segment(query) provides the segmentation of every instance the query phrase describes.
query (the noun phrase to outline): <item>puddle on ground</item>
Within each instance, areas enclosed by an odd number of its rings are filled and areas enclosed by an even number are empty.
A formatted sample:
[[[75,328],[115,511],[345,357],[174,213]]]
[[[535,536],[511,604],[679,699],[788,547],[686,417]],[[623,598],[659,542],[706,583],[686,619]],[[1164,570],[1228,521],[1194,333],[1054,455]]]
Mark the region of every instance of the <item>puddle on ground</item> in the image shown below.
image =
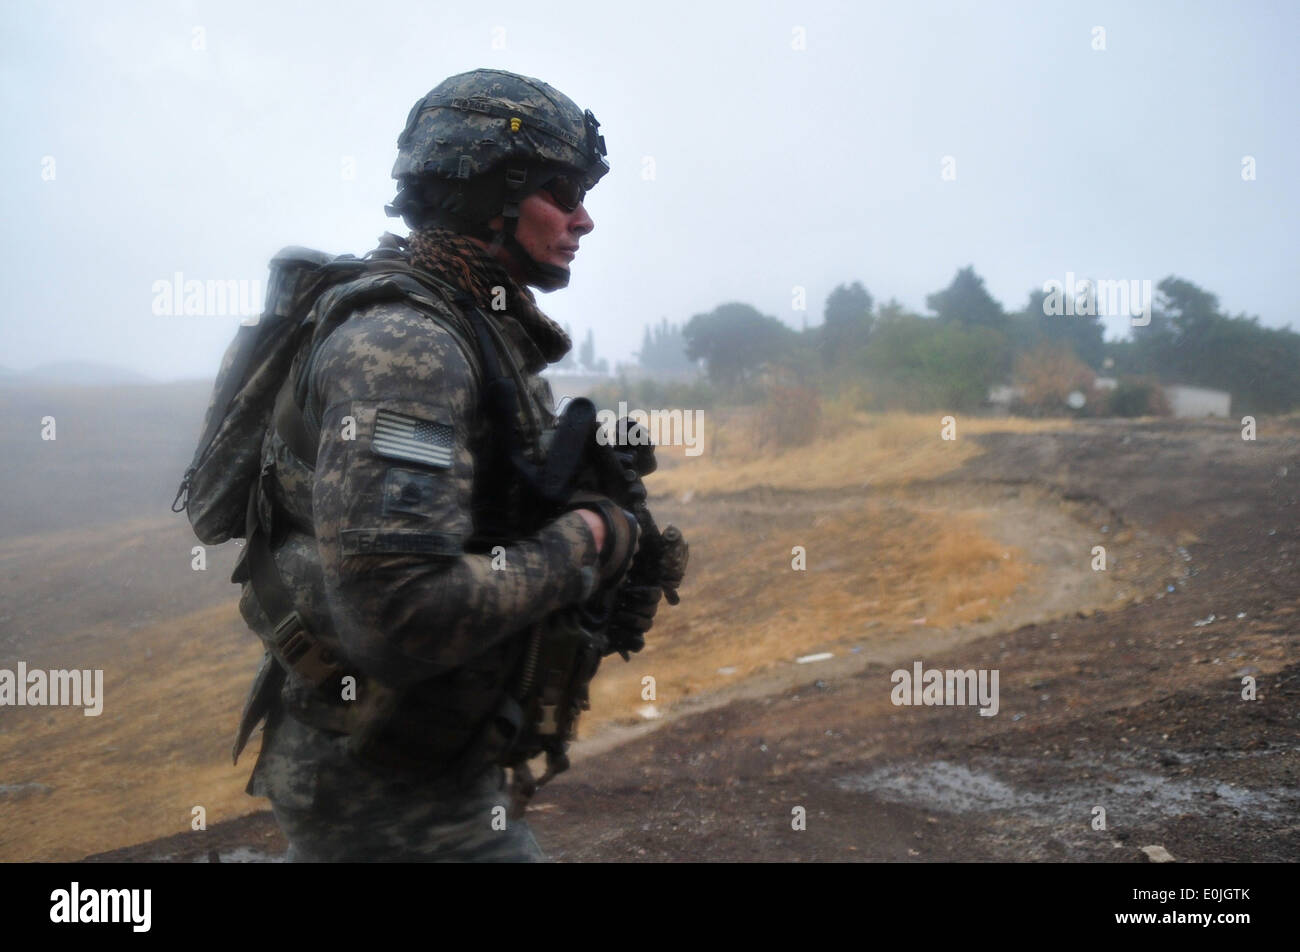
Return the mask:
[[[1042,805],[1043,797],[1028,793],[1020,793],[988,772],[972,770],[966,766],[938,761],[913,767],[907,766],[882,767],[861,775],[836,779],[836,785],[851,792],[870,793],[895,802],[921,804],[946,812],[961,813]]]
[[[887,801],[951,813],[999,812],[1026,813],[1039,821],[1087,817],[1094,806],[1102,805],[1110,816],[1123,816],[1129,821],[1146,821],[1187,814],[1209,815],[1235,810],[1268,820],[1300,814],[1300,795],[1284,788],[1248,789],[1212,779],[1171,778],[1136,768],[1107,768],[1108,778],[1067,781],[1046,795],[1022,790],[1000,779],[994,771],[941,760],[913,765],[891,765],[835,779],[836,786],[846,791],[871,794]],[[1039,762],[1003,760],[1003,764],[1035,764]]]

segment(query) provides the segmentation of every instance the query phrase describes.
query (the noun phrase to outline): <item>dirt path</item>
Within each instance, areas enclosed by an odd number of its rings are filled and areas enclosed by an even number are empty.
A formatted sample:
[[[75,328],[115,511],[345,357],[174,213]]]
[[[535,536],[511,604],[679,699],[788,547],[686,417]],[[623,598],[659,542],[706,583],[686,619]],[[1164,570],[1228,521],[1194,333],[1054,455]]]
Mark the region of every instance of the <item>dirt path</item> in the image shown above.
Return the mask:
[[[1101,427],[1072,434],[986,437],[989,451],[944,483],[1022,481],[1027,458],[1050,489],[1107,512],[1110,523],[1164,537],[1183,567],[1138,604],[1023,627],[922,657],[927,667],[997,668],[1001,675],[1001,712],[985,719],[968,707],[895,707],[890,700],[890,665],[873,665],[851,678],[816,678],[774,697],[739,702],[677,723],[588,763],[559,782],[536,821],[538,834],[558,859],[869,860],[1143,860],[1142,846],[1161,845],[1183,861],[1300,859],[1300,822],[1297,633],[1297,439],[1242,446],[1236,428],[1161,426]],[[1241,700],[1243,676],[1257,679],[1258,700]],[[806,811],[807,829],[792,830],[793,808]],[[1106,829],[1093,829],[1097,806],[1105,810]],[[1194,530],[1200,541],[1179,545]]]
[[[1262,428],[1259,442],[1243,442],[1236,426],[1169,424],[1093,425],[1060,432],[978,436],[985,453],[927,486],[936,510],[987,511],[989,531],[1044,560],[1033,598],[1013,603],[1011,624],[971,624],[936,630],[911,625],[819,664],[775,666],[741,687],[683,702],[651,727],[628,725],[582,747],[579,765],[548,788],[529,814],[543,845],[559,861],[729,860],[750,861],[895,860],[1145,860],[1140,846],[1162,845],[1181,861],[1300,859],[1300,736],[1297,646],[1300,432]],[[916,660],[932,667],[999,671],[999,713],[982,718],[972,706],[895,706],[889,673]],[[266,813],[211,828],[201,846],[188,834],[100,857],[196,859],[215,849],[226,860],[273,856],[284,847]],[[749,508],[784,504],[774,496],[719,502]],[[1091,547],[1107,546],[1107,572],[1090,569]],[[1242,700],[1242,678],[1255,679],[1257,700]],[[792,829],[796,807],[806,816],[806,829]]]

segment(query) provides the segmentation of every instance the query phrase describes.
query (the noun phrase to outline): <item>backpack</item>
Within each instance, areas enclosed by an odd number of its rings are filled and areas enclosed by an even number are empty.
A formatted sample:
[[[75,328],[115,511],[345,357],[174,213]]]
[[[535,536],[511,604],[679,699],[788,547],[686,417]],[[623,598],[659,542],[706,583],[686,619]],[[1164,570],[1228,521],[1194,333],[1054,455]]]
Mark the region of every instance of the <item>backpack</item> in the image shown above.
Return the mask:
[[[172,505],[173,512],[186,512],[196,537],[205,544],[216,545],[247,535],[247,505],[260,473],[262,438],[269,426],[276,424],[287,444],[309,465],[315,465],[315,448],[288,377],[295,358],[310,337],[318,344],[353,309],[383,300],[404,298],[432,317],[436,313],[429,291],[436,290],[446,295],[459,289],[430,288],[431,276],[416,273],[395,250],[391,238],[364,258],[347,255],[334,257],[323,252],[296,246],[284,248],[271,261],[264,312],[254,325],[242,325],[225,353],[214,387],[193,461],[186,471]],[[483,359],[472,344],[465,348],[472,365]],[[448,327],[466,345],[465,334]],[[342,290],[324,299],[325,293],[333,289]],[[323,314],[317,304],[329,304]]]

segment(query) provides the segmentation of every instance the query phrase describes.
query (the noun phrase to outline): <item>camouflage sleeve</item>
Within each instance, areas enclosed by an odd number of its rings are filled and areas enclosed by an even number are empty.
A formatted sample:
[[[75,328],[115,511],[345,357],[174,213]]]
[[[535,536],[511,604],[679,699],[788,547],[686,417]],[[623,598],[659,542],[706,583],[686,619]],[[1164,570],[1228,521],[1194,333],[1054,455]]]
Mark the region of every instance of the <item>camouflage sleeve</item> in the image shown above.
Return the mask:
[[[327,598],[341,643],[350,660],[374,676],[399,686],[442,674],[563,606],[585,600],[595,585],[596,543],[581,516],[570,512],[504,549],[504,558],[466,553],[462,546],[472,533],[471,494],[476,462],[469,447],[478,388],[464,352],[449,331],[403,304],[378,304],[354,314],[322,344],[311,366],[310,401],[320,410],[321,436],[313,493],[313,515]]]

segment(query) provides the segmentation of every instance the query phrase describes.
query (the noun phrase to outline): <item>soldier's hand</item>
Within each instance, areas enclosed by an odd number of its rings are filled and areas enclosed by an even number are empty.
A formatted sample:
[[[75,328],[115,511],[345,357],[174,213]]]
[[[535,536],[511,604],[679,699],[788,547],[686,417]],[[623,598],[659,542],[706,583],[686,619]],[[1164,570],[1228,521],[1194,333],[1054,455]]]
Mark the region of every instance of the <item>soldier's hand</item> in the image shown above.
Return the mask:
[[[640,651],[645,645],[645,634],[652,626],[662,594],[662,588],[657,585],[642,585],[624,584],[618,591],[607,633],[609,654],[616,651],[625,654]]]
[[[602,583],[611,585],[616,584],[624,578],[635,554],[639,535],[639,526],[635,515],[621,508],[606,496],[586,491],[577,491],[571,496],[567,505],[568,510],[578,510],[586,519],[588,514],[598,516],[603,525],[603,538],[594,536],[600,553],[598,564],[598,570]]]
[[[626,507],[633,508],[647,500],[647,491],[642,478],[657,470],[657,461],[654,454],[655,448],[644,425],[622,418],[614,432],[625,436],[626,442],[616,443],[610,448],[621,472],[621,483],[617,489],[609,489]]]
[[[592,509],[577,509],[578,514],[582,516],[593,536],[598,553],[604,548],[606,533],[604,520]]]
[[[642,477],[652,474],[657,468],[657,461],[655,457],[655,447],[645,426],[624,416],[619,420],[614,429],[615,438],[614,449],[616,454],[625,467]]]

